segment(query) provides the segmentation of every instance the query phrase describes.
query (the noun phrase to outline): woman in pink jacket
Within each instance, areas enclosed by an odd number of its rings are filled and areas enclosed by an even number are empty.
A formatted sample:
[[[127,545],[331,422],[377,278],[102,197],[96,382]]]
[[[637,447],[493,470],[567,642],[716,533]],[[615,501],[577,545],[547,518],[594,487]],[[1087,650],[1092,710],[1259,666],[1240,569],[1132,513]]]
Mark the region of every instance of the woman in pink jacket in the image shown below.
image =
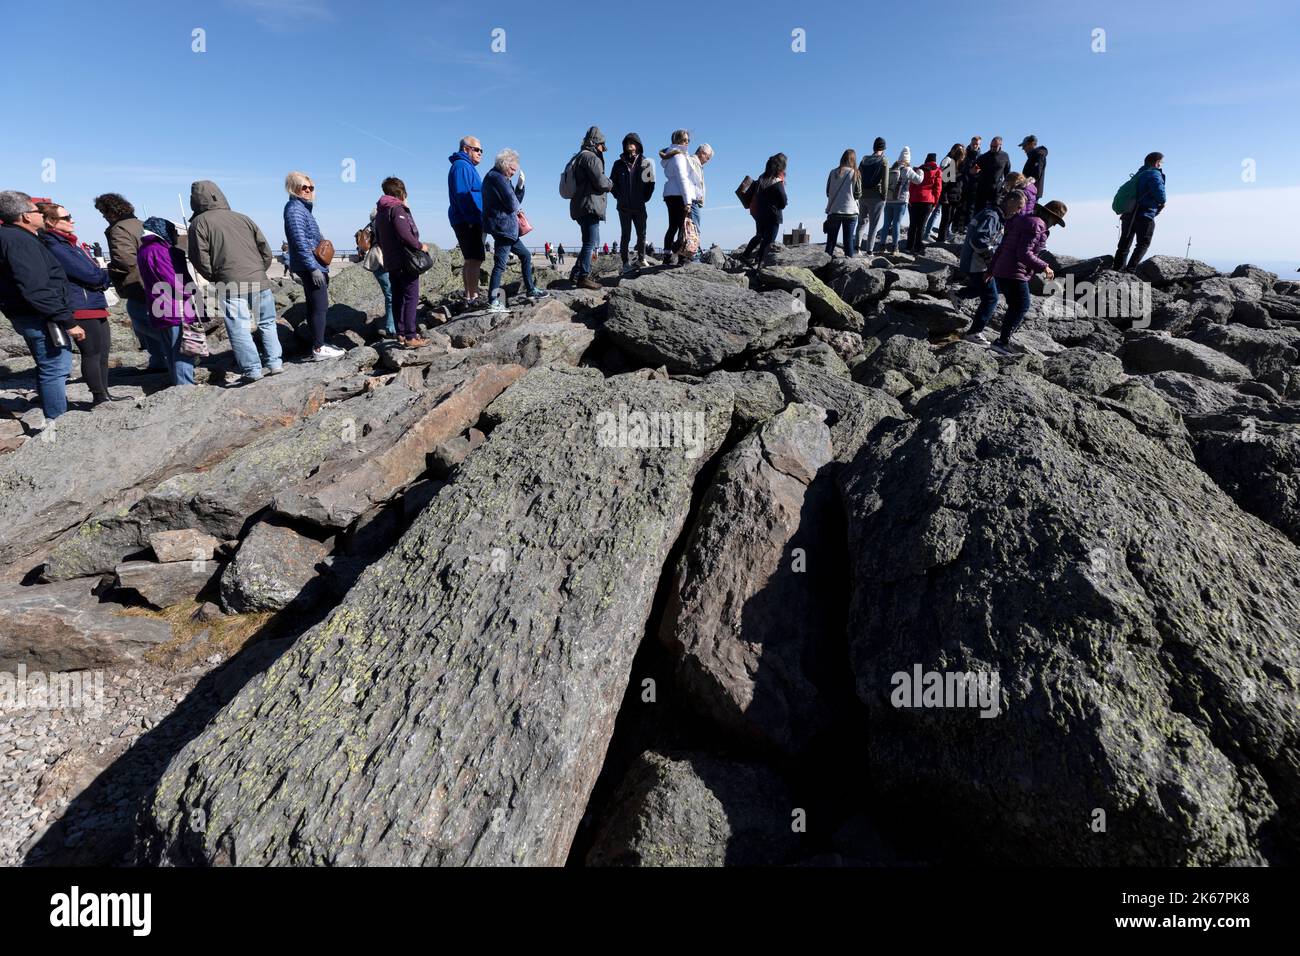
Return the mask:
[[[194,359],[181,352],[182,325],[197,322],[197,315],[186,267],[186,255],[177,245],[177,230],[173,223],[160,217],[152,217],[143,224],[137,261],[149,308],[150,323],[155,334],[161,341],[172,385],[195,385]]]

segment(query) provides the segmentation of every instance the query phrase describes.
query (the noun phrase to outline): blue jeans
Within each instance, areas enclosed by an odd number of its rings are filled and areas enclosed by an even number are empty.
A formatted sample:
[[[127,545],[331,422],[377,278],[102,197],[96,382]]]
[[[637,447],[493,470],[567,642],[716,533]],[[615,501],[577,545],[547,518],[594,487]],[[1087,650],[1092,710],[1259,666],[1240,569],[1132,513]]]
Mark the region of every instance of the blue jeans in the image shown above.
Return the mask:
[[[979,297],[979,306],[971,326],[964,334],[974,334],[983,331],[996,310],[999,298],[999,293],[996,279],[985,280],[987,272],[972,274],[972,283],[976,285]]]
[[[22,335],[37,366],[38,391],[46,420],[51,421],[67,411],[66,387],[72,365],[72,347],[58,348],[49,340],[44,319],[33,317],[10,317],[10,323]]]
[[[857,216],[830,216],[831,228],[827,235],[825,251],[829,255],[833,255],[836,241],[842,230],[844,247],[846,256],[853,256],[855,242],[853,238],[856,231]]]
[[[267,368],[274,371],[282,365],[281,347],[277,332],[275,302],[270,288],[244,294],[228,293],[223,302],[224,322],[237,364],[244,375],[251,379],[259,379],[263,373],[262,362],[250,326],[255,323],[266,359]],[[256,310],[256,320],[252,317]]]
[[[999,342],[1004,346],[1009,346],[1011,337],[1023,322],[1031,303],[1029,282],[1025,280],[1005,279],[994,278],[986,284],[981,294],[981,302],[974,321],[967,334],[982,331],[994,313],[1000,294],[1007,298],[1007,308],[1003,318]]]
[[[701,235],[700,229],[702,204],[693,202],[689,208],[689,213],[692,221],[696,227],[697,237]],[[692,257],[690,261],[702,261],[703,246],[702,238],[696,252]]]
[[[148,368],[152,370],[161,370],[167,367],[166,350],[162,341],[152,324],[147,303],[126,298],[125,302],[126,310],[139,343],[149,356]]]
[[[172,385],[195,385],[195,371],[194,360],[180,351],[182,331],[179,325],[156,330],[156,334],[166,347],[165,356],[167,360]]]
[[[882,229],[882,235],[889,246],[896,249],[898,245],[903,214],[906,210],[908,204],[899,202],[887,202],[885,208],[884,223]]]
[[[395,334],[396,329],[393,308],[393,297],[392,286],[389,274],[385,269],[380,271],[373,273],[383,293],[385,301],[385,329],[390,334]]]
[[[934,226],[936,218],[941,214],[941,205],[936,203],[926,222],[923,234],[924,239],[928,242]]]
[[[501,287],[501,282],[507,267],[510,253],[514,253],[519,257],[525,290],[529,293],[535,291],[533,272],[530,251],[520,238],[515,238],[493,233],[495,243],[494,262],[489,284],[488,297],[489,301],[495,301],[495,291]]]
[[[592,255],[599,242],[599,217],[593,214],[589,214],[581,217],[577,220],[581,230],[582,244],[572,275],[576,278],[581,278],[590,274]]]

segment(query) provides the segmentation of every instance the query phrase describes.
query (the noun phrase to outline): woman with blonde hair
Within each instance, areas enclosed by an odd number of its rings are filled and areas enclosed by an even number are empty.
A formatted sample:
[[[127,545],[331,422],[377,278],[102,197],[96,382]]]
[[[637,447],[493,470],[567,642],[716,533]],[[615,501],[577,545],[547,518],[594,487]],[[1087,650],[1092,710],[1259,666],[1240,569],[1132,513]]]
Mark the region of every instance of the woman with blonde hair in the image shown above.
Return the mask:
[[[328,290],[329,275],[328,264],[322,263],[315,252],[323,237],[313,213],[315,185],[306,173],[295,171],[286,176],[285,187],[290,197],[284,208],[284,229],[289,248],[289,270],[297,276],[302,284],[307,301],[312,339],[312,361],[322,361],[338,358],[345,354],[343,350],[325,344],[326,318],[329,303]]]
[[[826,253],[833,256],[837,237],[842,231],[845,256],[854,256],[853,237],[859,211],[859,201],[862,196],[862,178],[857,166],[857,155],[855,149],[846,149],[842,155],[840,164],[829,173],[826,188],[827,201],[826,212],[827,234]]]

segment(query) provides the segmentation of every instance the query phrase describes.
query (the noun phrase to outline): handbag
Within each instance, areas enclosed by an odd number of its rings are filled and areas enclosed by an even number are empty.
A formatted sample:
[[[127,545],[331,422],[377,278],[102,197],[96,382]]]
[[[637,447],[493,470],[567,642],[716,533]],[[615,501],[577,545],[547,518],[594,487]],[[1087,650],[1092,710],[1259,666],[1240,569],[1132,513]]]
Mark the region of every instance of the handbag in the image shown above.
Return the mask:
[[[699,232],[692,219],[687,218],[684,222],[682,227],[683,237],[674,251],[680,256],[692,256],[699,250]]]
[[[183,324],[181,334],[179,350],[182,355],[192,358],[203,358],[208,357],[210,353],[206,337],[201,328],[196,324]]]
[[[519,236],[521,237],[531,232],[533,228],[522,209],[517,211],[518,231]]]
[[[385,271],[386,268],[383,257],[382,248],[377,244],[372,244],[362,259],[362,263],[364,268],[373,273]]]
[[[406,246],[404,267],[407,274],[412,277],[419,276],[433,267],[432,255],[422,249],[417,249]]]
[[[328,268],[334,257],[335,253],[335,249],[331,241],[327,239],[321,239],[318,243],[313,251],[315,257],[320,264]]]
[[[750,190],[754,182],[751,176],[746,175],[737,188],[736,187],[735,194],[742,205],[748,207],[750,199]]]

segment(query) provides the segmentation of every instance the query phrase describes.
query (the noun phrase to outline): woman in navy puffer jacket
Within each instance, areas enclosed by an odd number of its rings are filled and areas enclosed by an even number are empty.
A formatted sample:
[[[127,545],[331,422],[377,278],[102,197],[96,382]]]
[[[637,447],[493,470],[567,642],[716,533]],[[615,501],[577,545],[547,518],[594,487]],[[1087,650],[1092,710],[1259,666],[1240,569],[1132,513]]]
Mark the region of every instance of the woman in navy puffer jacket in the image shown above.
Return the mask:
[[[526,294],[530,299],[546,297],[550,293],[536,288],[532,270],[531,253],[520,237],[518,218],[524,193],[524,174],[519,171],[517,151],[504,148],[496,157],[493,169],[484,177],[482,191],[484,233],[492,235],[495,241],[494,263],[489,286],[489,312],[507,312],[504,292],[498,295],[511,251],[519,257]],[[517,187],[511,181],[517,172],[520,178]]]

